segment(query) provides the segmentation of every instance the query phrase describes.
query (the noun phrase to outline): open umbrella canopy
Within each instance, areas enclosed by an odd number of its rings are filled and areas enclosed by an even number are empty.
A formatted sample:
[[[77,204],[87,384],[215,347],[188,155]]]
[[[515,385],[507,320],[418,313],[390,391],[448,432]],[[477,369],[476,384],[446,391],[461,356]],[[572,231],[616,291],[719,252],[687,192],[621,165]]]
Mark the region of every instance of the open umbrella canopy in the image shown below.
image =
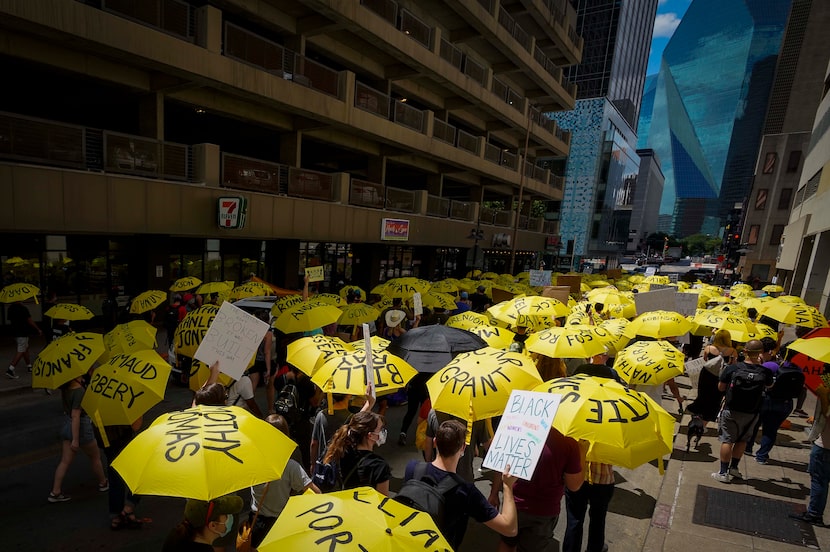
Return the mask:
[[[279,317],[283,312],[304,302],[302,294],[294,294],[292,295],[286,295],[274,302],[271,311],[272,317]]]
[[[583,375],[554,379],[535,387],[533,391],[559,394],[563,396],[552,425],[566,435],[578,440],[584,439],[590,443],[586,457],[588,461],[605,463],[633,469],[656,458],[662,461],[662,457],[672,451],[675,419],[647,395],[631,390],[614,380]]]
[[[272,289],[266,283],[250,281],[232,288],[228,293],[227,300],[231,301],[235,301],[246,298],[273,295]]]
[[[467,329],[479,326],[489,326],[489,318],[483,314],[470,311],[467,311],[448,318],[446,325],[449,326],[462,329]]]
[[[795,365],[802,369],[805,376],[805,383],[808,388],[814,392],[823,384],[822,377],[825,371],[825,362],[803,352],[796,352],[792,357],[790,361]],[[830,339],[830,328],[820,328],[812,330],[799,340],[804,342],[819,338]],[[820,353],[820,351],[813,351],[809,345],[806,349],[813,353]]]
[[[487,347],[477,350],[460,354],[428,380],[427,385],[433,408],[438,411],[445,412],[470,422],[501,415],[513,389],[528,390],[542,382],[534,362],[527,355]]]
[[[580,325],[569,325],[562,327],[555,327],[531,335],[526,342],[527,351],[538,353],[553,358],[588,358],[605,351],[608,343],[616,341],[616,337],[608,330],[600,326]]]
[[[643,313],[634,319],[626,328],[626,335],[633,337],[637,335],[660,339],[668,337],[683,335],[691,330],[692,324],[684,317],[680,314],[672,311],[658,310]]]
[[[337,294],[327,293],[318,293],[311,297],[310,299],[323,302],[337,307],[342,307],[347,305],[346,301]]]
[[[47,310],[44,315],[57,320],[68,320],[72,321],[77,320],[87,320],[92,319],[95,315],[91,310],[84,306],[72,303],[58,303]]]
[[[704,311],[695,315],[691,322],[696,324],[718,330],[725,330],[729,331],[732,339],[739,342],[745,343],[758,333],[758,329],[756,324],[746,317],[732,315],[727,312]]]
[[[366,292],[361,288],[357,286],[353,285],[347,285],[339,290],[339,295],[345,300],[348,295],[348,291],[359,291],[362,297],[367,297]]]
[[[65,383],[75,378],[85,375],[92,366],[106,352],[102,334],[83,332],[85,333],[72,333],[62,336],[48,344],[38,355],[33,364],[32,371],[32,388],[56,389]]]
[[[570,311],[568,306],[553,298],[537,296],[524,296],[502,302],[487,309],[487,313],[493,318],[513,328],[519,325],[535,328],[542,328],[549,327],[547,322],[551,322],[554,318],[567,316]]]
[[[486,347],[487,343],[477,335],[461,329],[440,325],[431,325],[411,329],[389,345],[386,350],[390,353],[405,360],[420,372],[434,373],[446,365],[456,356],[460,353],[472,351]]]
[[[153,349],[156,345],[156,337],[157,329],[143,320],[135,320],[130,322],[117,325],[114,329],[104,335],[103,339],[106,347],[105,356],[102,357],[102,362],[116,354],[135,352],[145,349]]]
[[[170,286],[169,290],[175,292],[187,291],[195,288],[200,285],[202,281],[194,276],[186,276],[178,279]]]
[[[387,497],[367,486],[354,489],[324,494],[305,494],[291,497],[274,525],[258,547],[259,552],[312,551],[333,550],[336,542],[338,551],[406,552],[451,551],[451,547],[438,530],[431,516]]]
[[[481,325],[468,328],[465,330],[476,335],[485,341],[488,346],[498,349],[508,349],[514,338],[515,333],[505,328],[488,325]]]
[[[361,396],[365,394],[368,382],[366,376],[366,351],[361,349],[333,356],[319,367],[311,378],[313,382],[326,393],[340,393]],[[377,351],[372,350],[372,365],[374,373],[375,390],[378,395],[388,394],[403,388],[409,380],[416,375],[417,370],[403,359],[385,351]]]
[[[151,426],[136,436],[112,462],[112,467],[117,470],[134,494],[193,498],[205,501],[258,484],[279,479],[296,444],[276,428],[243,409],[234,407],[200,405],[189,409],[163,415],[156,419]]]
[[[770,284],[768,285],[764,286],[760,289],[768,293],[780,293],[784,291],[784,289],[782,286],[775,284]]]
[[[448,293],[435,292],[431,290],[429,292],[422,294],[422,306],[433,309],[442,309],[450,311],[455,310],[457,307],[454,297]]]
[[[130,313],[139,314],[150,311],[164,304],[167,300],[167,293],[159,290],[148,290],[135,297],[132,302],[130,308]]]
[[[388,297],[395,298],[410,299],[416,293],[426,294],[429,290],[430,286],[428,282],[415,278],[404,277],[400,278],[395,278],[390,280],[385,284],[383,294]]]
[[[171,365],[152,350],[144,350],[133,353],[120,354],[112,357],[104,364],[95,370],[85,392],[81,406],[99,426],[112,425],[130,425],[164,398],[167,383],[171,369]]]
[[[458,290],[458,285],[457,281],[449,279],[445,279],[432,283],[430,291],[437,292],[455,294]]]
[[[281,313],[273,324],[274,327],[286,334],[309,331],[324,327],[330,324],[337,322],[343,312],[336,307],[321,301],[309,300],[289,308]]]
[[[176,328],[174,335],[174,348],[177,353],[192,358],[194,357],[197,350],[220,308],[214,305],[207,304],[188,313]]]
[[[188,379],[188,386],[194,393],[200,389],[209,380],[211,373],[210,367],[206,364],[200,361],[194,359],[190,364]],[[219,372],[218,382],[226,388],[233,384],[234,379],[226,374]]]
[[[229,285],[228,282],[220,281],[204,282],[199,286],[196,292],[201,295],[210,295],[216,293],[220,293],[232,289],[233,285]]]
[[[40,293],[40,289],[32,284],[24,283],[15,283],[6,286],[0,289],[0,302],[5,303],[10,303],[20,301],[24,301],[27,299],[34,299],[37,304],[37,297]]]
[[[788,300],[784,300],[780,297],[763,304],[760,310],[762,315],[773,319],[784,324],[792,324],[811,328],[824,327],[828,325],[827,319],[816,308],[801,302],[801,303]]]
[[[811,358],[824,363],[830,363],[830,337],[813,337],[797,339],[788,345],[788,349],[800,352]]]
[[[322,335],[306,336],[294,341],[287,346],[287,362],[310,376],[323,364],[333,357],[348,353],[353,351],[353,347],[339,338]]]
[[[628,346],[618,353],[615,359],[614,368],[624,381],[631,385],[659,385],[672,378],[683,374],[685,357],[684,353],[667,341],[660,340],[656,341],[638,341]]]
[[[376,353],[384,351],[392,341],[373,334],[370,339],[370,346],[372,351]],[[348,343],[354,350],[365,350],[365,342],[362,338]]]
[[[344,304],[341,308],[342,313],[337,321],[339,325],[352,326],[370,322],[378,319],[380,315],[380,311],[373,306],[365,303],[353,303],[351,304]]]

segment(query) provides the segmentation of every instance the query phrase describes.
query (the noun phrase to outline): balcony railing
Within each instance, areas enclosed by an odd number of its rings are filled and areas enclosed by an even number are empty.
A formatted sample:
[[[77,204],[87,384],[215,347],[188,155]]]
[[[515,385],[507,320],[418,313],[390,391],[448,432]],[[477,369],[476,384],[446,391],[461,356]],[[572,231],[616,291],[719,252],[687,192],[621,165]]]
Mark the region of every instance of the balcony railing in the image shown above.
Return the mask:
[[[0,113],[0,157],[8,159],[36,162],[70,168],[85,169],[86,165],[85,139],[86,129],[82,127],[20,116],[9,113]]]
[[[341,98],[340,83],[340,77],[338,72],[326,66],[304,56],[289,51],[288,53],[293,60],[293,67],[287,64],[291,69],[291,80],[296,83],[330,95],[337,98]]]
[[[361,0],[361,5],[362,5],[394,26],[397,21],[397,11],[398,7],[396,2],[392,0]]]
[[[225,187],[285,196],[288,192],[288,183],[289,167],[280,164],[227,153],[222,153],[222,185]]]
[[[360,82],[356,82],[355,87],[355,106],[361,109],[375,114],[389,120],[390,112],[390,100],[389,96]]]
[[[179,0],[144,0],[140,2],[133,0],[102,0],[101,7],[104,11],[116,14],[194,43],[195,18],[193,8],[186,2]]]
[[[509,168],[513,170],[517,170],[518,166],[518,158],[517,154],[502,150],[501,159],[501,165]]]
[[[288,195],[298,197],[328,201],[333,201],[333,178],[331,174],[291,167],[289,168],[288,189]]]
[[[558,221],[550,221],[544,220],[542,226],[542,232],[549,235],[555,235],[559,233],[559,225]]]
[[[458,138],[457,148],[467,151],[476,155],[479,155],[479,141],[477,137],[464,131],[459,129],[457,134]]]
[[[353,178],[350,183],[349,204],[382,209],[385,203],[384,193],[384,189],[383,185]]]
[[[465,54],[463,58],[463,73],[478,83],[482,86],[485,86],[487,73],[484,66],[467,55]]]
[[[454,67],[460,71],[462,68],[463,55],[462,51],[446,39],[442,38],[440,48],[440,57],[450,63]]]
[[[484,156],[485,160],[489,161],[496,164],[500,164],[501,157],[501,150],[498,146],[488,143],[484,143]]]
[[[492,88],[492,92],[503,101],[520,112],[523,108],[523,97],[511,89],[508,85],[498,78],[493,78]]]
[[[525,50],[530,51],[531,47],[531,41],[530,36],[515,20],[507,11],[504,7],[500,6],[498,20],[500,25],[506,29],[511,35]]]
[[[456,128],[452,125],[438,119],[434,119],[433,130],[433,137],[451,145],[455,145],[456,133]]]
[[[415,194],[413,191],[386,186],[386,207],[391,210],[413,213],[415,212]]]
[[[507,210],[498,210],[494,212],[493,224],[499,226],[509,226],[511,218],[511,211]]]
[[[450,199],[438,196],[430,195],[427,196],[427,206],[426,213],[427,215],[445,218],[448,217],[450,209]]]
[[[474,213],[474,204],[470,202],[464,202],[455,200],[451,200],[450,205],[450,218],[468,221],[472,221]]]
[[[429,49],[431,46],[432,29],[425,23],[409,11],[405,9],[400,9],[400,30],[406,35],[415,40],[422,45]]]
[[[161,141],[148,138],[105,131],[103,135],[104,141],[104,170],[112,172],[178,180],[189,180],[189,149],[188,145]]]
[[[424,123],[425,115],[423,111],[412,106],[402,101],[396,100],[394,106],[394,122],[410,128],[418,132],[422,133],[424,128]]]
[[[551,186],[558,190],[563,190],[565,183],[565,178],[561,176],[551,174],[550,181]]]

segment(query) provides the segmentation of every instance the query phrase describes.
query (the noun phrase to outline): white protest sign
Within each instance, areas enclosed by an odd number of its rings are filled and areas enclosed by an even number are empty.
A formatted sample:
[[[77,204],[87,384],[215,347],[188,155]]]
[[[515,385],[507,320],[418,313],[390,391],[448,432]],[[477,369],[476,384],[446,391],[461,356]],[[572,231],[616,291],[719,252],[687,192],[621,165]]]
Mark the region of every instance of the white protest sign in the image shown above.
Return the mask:
[[[316,282],[325,280],[324,273],[324,266],[317,266],[315,267],[311,267],[305,268],[305,273],[308,277],[308,282]]]
[[[251,360],[269,328],[269,325],[228,302],[223,302],[195,354],[194,358],[203,362],[209,366],[218,360],[220,364],[220,371],[238,380],[247,368]]]
[[[676,312],[686,316],[694,315],[696,312],[699,298],[699,294],[695,293],[677,293],[675,300]]]
[[[367,385],[369,385],[371,389],[370,393],[372,397],[376,397],[375,384],[375,375],[373,365],[373,359],[371,337],[369,326],[367,323],[363,323],[362,326],[364,341],[364,346],[366,353],[366,364],[365,368]]]
[[[537,392],[513,390],[509,399],[497,431],[494,436],[482,466],[502,473],[510,464],[510,473],[521,479],[530,480],[533,475],[561,399],[561,395]]]
[[[422,298],[420,292],[413,293],[413,316],[419,316],[423,314]]]
[[[676,311],[675,304],[675,297],[677,293],[675,288],[669,288],[646,292],[642,292],[634,294],[634,298],[636,309],[638,315],[651,311],[660,310]]]
[[[646,277],[655,275],[657,270],[657,268],[653,266],[648,266],[645,271],[645,275]]]
[[[529,286],[551,286],[552,271],[548,270],[529,270]]]

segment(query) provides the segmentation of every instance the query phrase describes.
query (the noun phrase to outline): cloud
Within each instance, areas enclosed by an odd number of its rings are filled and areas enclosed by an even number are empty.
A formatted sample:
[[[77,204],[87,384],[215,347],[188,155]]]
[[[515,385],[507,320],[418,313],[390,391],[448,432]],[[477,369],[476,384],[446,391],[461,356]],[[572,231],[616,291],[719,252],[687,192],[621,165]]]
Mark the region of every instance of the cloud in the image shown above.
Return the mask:
[[[653,38],[662,37],[671,37],[681,21],[678,17],[676,13],[667,13],[663,14],[658,14],[655,19],[653,34]]]

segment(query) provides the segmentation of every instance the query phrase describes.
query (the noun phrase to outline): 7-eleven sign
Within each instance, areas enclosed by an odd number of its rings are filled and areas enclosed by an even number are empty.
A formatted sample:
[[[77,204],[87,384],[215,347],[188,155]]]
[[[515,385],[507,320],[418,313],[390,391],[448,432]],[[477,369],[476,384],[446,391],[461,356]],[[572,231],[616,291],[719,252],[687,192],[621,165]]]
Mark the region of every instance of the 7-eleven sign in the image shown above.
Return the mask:
[[[244,227],[247,209],[247,200],[242,197],[221,197],[217,199],[218,205],[218,224],[220,228],[231,229],[240,229]]]

